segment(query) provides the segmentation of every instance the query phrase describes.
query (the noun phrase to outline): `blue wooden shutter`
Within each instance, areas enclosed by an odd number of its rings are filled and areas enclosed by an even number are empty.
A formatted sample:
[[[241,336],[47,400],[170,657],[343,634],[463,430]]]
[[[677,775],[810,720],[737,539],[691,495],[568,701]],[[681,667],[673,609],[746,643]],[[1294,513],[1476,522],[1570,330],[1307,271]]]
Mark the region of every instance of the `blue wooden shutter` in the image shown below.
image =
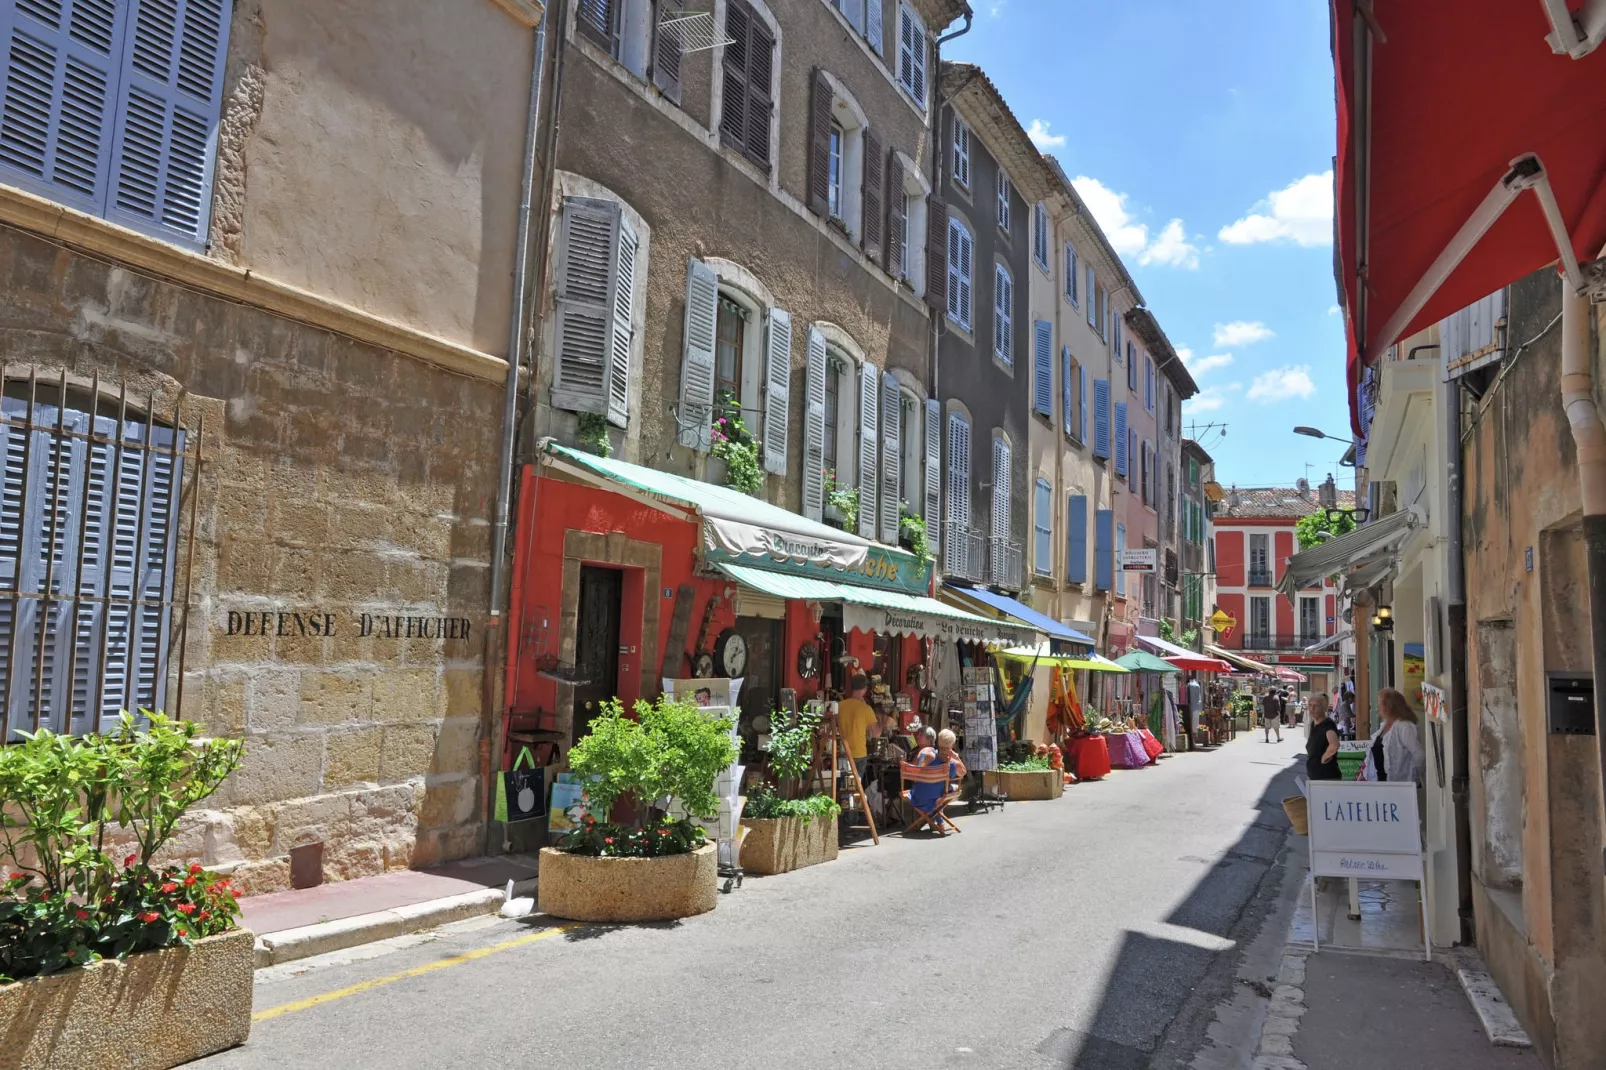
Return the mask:
[[[1114,563],[1115,591],[1117,595],[1125,596],[1127,585],[1125,573],[1120,558],[1126,546],[1126,527],[1118,523],[1115,528],[1114,541]]]
[[[1094,456],[1098,458],[1109,458],[1111,453],[1110,400],[1110,384],[1108,380],[1101,379],[1094,382]]]
[[[1127,476],[1128,466],[1128,436],[1127,403],[1118,401],[1114,406],[1114,463],[1116,475]]]
[[[0,10],[0,42],[4,48],[4,83],[0,87],[0,168],[9,180],[51,198],[100,215],[104,210],[116,116],[117,87],[128,5],[112,0],[21,0]]]
[[[123,102],[113,146],[107,217],[195,248],[206,245],[230,6],[227,0],[135,0],[119,89]]]
[[[1037,319],[1034,323],[1033,378],[1033,397],[1034,411],[1052,419],[1052,325],[1047,321]]]
[[[1087,510],[1088,500],[1086,495],[1070,495],[1067,515],[1068,537],[1068,549],[1066,579],[1071,582],[1085,583],[1087,578],[1088,522]]]
[[[1106,591],[1111,590],[1113,584],[1114,566],[1114,527],[1113,510],[1096,509],[1095,522],[1095,589]]]
[[[1086,366],[1080,366],[1079,371],[1078,414],[1078,438],[1085,444],[1088,440],[1088,374]]]
[[[1068,435],[1074,434],[1073,383],[1073,375],[1072,360],[1068,346],[1062,346],[1061,362],[1063,431]]]
[[[1034,570],[1037,574],[1045,576],[1051,575],[1052,569],[1051,555],[1052,521],[1052,488],[1046,480],[1039,478],[1035,484],[1034,509]]]

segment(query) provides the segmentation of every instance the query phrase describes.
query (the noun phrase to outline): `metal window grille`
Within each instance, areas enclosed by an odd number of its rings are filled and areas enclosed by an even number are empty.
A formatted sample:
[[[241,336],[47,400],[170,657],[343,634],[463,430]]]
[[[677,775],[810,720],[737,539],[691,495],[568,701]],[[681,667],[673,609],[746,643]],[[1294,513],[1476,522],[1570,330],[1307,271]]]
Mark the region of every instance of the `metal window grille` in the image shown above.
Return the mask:
[[[0,364],[0,420],[4,441],[4,477],[0,508],[0,741],[16,742],[18,732],[44,729],[80,735],[109,727],[123,711],[157,710],[167,706],[174,642],[178,644],[176,711],[182,703],[184,650],[191,560],[185,560],[182,597],[174,597],[181,505],[189,494],[188,545],[193,559],[197,462],[204,424],[191,436],[181,429],[177,404],[168,423],[155,417],[155,396],[131,409],[125,384],[112,401],[96,376],[87,393],[66,380],[41,381],[34,371],[12,379]],[[174,605],[185,606],[175,636]]]

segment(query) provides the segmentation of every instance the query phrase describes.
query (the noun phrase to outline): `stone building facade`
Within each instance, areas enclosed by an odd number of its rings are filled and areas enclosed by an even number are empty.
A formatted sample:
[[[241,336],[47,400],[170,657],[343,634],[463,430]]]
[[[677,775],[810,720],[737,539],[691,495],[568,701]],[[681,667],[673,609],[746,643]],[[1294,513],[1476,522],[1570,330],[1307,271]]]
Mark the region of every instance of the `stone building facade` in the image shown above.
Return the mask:
[[[351,878],[473,854],[481,850],[485,815],[484,657],[499,430],[513,308],[514,245],[539,6],[516,0],[440,5],[244,0],[178,27],[132,26],[134,5],[117,5],[115,19],[78,60],[105,65],[103,137],[57,110],[29,113],[21,94],[6,94],[6,125],[34,124],[40,153],[0,166],[0,263],[8,475],[6,509],[18,519],[23,543],[0,548],[13,650],[3,687],[10,726],[90,730],[125,707],[156,706],[247,742],[244,765],[181,833],[175,851],[233,873],[249,892],[288,887],[294,850],[310,880]],[[17,12],[7,27],[10,48],[38,48],[43,63],[62,63],[74,30]],[[73,567],[34,569],[36,538],[81,545]],[[69,505],[56,521],[43,514],[38,479]],[[113,118],[150,139],[112,141]],[[133,51],[162,33],[166,56]]]

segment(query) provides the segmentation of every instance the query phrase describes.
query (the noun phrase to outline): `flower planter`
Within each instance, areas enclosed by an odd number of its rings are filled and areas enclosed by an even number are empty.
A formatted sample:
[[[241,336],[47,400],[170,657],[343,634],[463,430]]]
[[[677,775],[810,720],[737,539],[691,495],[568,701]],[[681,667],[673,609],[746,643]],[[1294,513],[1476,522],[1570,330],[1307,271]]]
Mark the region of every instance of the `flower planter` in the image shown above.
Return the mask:
[[[540,911],[555,917],[578,921],[637,922],[673,920],[712,911],[717,903],[717,847],[709,842],[691,853],[657,858],[605,858],[570,854],[547,847],[540,852],[537,888]]]
[[[1049,770],[1025,772],[989,771],[983,773],[984,788],[1003,794],[1011,801],[1029,801],[1054,799],[1063,796],[1063,775],[1059,770]]]
[[[152,1070],[176,1066],[244,1043],[250,1031],[253,987],[253,933],[243,929],[199,940],[193,947],[166,948],[0,986],[0,1028],[6,1065],[42,1070],[142,1068]]]
[[[741,824],[749,830],[741,845],[741,866],[748,874],[773,875],[833,860],[838,857],[837,820],[817,815],[808,821],[801,817],[787,817],[772,819],[742,819]]]

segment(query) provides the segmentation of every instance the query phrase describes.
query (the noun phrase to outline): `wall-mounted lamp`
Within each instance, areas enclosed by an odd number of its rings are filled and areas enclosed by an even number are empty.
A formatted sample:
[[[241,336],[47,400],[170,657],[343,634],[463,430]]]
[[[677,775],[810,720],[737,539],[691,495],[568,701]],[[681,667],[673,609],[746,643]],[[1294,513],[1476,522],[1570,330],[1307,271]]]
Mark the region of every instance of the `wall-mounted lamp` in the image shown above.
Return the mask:
[[[1384,605],[1379,607],[1372,617],[1371,622],[1374,629],[1383,630],[1391,630],[1394,624],[1391,606]]]

